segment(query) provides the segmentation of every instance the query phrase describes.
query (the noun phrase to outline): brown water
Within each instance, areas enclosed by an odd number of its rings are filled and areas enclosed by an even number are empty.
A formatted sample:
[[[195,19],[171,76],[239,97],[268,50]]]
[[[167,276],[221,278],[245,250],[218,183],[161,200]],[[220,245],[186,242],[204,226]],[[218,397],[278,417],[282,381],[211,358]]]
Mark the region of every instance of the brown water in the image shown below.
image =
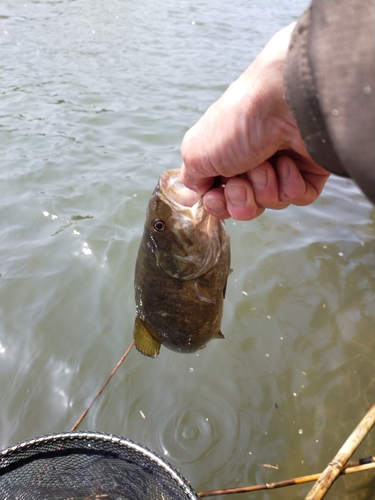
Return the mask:
[[[179,146],[184,133],[252,60],[271,34],[300,14],[308,2],[182,1],[31,1],[6,0],[0,4],[1,69],[0,263],[0,448],[36,436],[70,429],[132,340],[134,314],[133,271],[148,200],[161,170],[180,167]],[[119,434],[148,446],[177,467],[197,491],[268,482],[318,472],[329,462],[374,401],[375,306],[375,210],[350,181],[332,177],[320,199],[310,207],[271,211],[248,223],[227,221],[227,228],[231,236],[234,271],[229,279],[222,331],[227,339],[213,342],[196,355],[179,355],[163,348],[158,359],[150,360],[133,351],[79,428]],[[375,499],[373,472],[340,478],[327,499]],[[303,499],[310,485],[235,496],[239,499]],[[357,451],[356,457],[375,455],[374,430]]]

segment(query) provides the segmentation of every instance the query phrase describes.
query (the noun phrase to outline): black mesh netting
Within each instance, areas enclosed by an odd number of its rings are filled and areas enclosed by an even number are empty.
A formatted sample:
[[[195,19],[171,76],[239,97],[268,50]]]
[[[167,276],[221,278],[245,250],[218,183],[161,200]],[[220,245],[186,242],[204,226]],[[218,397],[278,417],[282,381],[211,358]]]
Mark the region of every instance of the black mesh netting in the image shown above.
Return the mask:
[[[181,500],[198,500],[197,495],[182,476],[166,461],[146,448],[126,439],[111,435],[91,432],[69,432],[37,438],[20,443],[0,452],[0,500],[7,500]]]

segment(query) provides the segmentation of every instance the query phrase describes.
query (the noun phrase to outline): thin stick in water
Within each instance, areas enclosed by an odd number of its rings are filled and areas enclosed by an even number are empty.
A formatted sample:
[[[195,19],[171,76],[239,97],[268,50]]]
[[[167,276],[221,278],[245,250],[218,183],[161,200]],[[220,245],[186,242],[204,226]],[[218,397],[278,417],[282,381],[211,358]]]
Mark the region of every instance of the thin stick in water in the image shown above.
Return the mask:
[[[134,345],[134,339],[132,342],[112,371],[107,379],[101,387],[89,405],[79,418],[72,428],[71,427],[71,432],[77,429],[77,428],[85,417],[90,409],[109,382],[118,369],[129,353]]]
[[[320,473],[308,475],[277,482],[267,483],[244,487],[240,487],[228,489],[214,490],[198,493],[198,497],[202,498],[211,496],[226,495],[239,493],[243,493],[280,488],[295,485],[316,481],[319,477]],[[362,459],[367,462],[361,465],[356,465],[343,469],[341,473],[343,475],[364,471],[375,468],[375,457],[370,457],[367,459]]]

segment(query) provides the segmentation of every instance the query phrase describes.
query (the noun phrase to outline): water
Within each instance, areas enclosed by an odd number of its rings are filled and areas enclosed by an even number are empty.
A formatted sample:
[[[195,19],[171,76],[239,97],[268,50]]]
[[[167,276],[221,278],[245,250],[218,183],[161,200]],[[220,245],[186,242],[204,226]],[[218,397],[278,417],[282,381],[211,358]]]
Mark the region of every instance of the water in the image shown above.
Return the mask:
[[[134,318],[133,273],[147,202],[162,169],[180,167],[179,146],[184,133],[243,70],[275,31],[298,17],[308,2],[212,1],[53,1],[3,0],[0,7],[1,65],[0,276],[0,448],[39,435],[70,429],[130,343]],[[177,467],[197,491],[276,481],[323,470],[372,404],[374,396],[375,307],[375,210],[350,181],[332,177],[319,200],[309,207],[267,212],[253,222],[227,222],[232,241],[233,272],[229,280],[222,327],[226,340],[214,341],[196,355],[179,355],[163,348],[158,360],[150,360],[133,351],[79,428],[120,434],[150,447]],[[341,478],[326,498],[375,498],[372,472]],[[304,498],[310,485],[235,497],[239,498],[276,499]],[[374,455],[375,439],[372,431],[358,450],[355,457]]]

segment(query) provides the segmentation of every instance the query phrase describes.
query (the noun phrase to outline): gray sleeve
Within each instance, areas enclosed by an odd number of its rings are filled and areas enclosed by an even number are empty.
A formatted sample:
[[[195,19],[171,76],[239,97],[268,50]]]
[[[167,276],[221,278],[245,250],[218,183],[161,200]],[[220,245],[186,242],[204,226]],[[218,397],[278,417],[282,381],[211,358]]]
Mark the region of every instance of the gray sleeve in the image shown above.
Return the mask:
[[[352,178],[375,204],[375,0],[313,0],[311,6],[300,18],[294,30],[288,52],[285,74],[285,86],[286,98],[311,155],[316,162],[331,172]]]

